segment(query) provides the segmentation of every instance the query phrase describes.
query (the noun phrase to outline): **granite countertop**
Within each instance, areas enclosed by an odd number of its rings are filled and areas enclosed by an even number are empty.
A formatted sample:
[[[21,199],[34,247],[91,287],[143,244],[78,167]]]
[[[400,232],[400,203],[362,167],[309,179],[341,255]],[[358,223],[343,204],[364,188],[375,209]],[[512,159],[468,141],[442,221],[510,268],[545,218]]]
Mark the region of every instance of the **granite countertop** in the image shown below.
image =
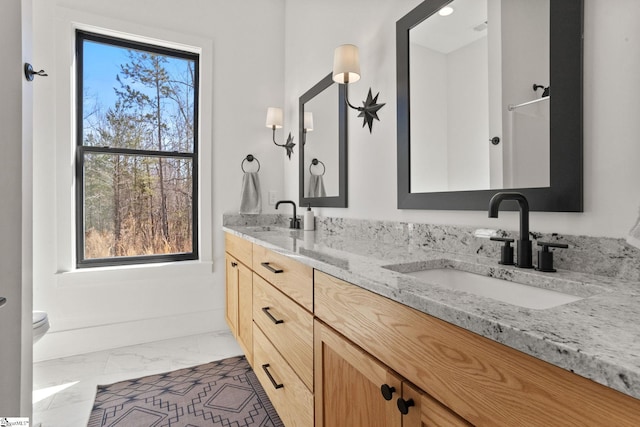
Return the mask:
[[[292,230],[277,227],[228,225],[223,227],[225,231],[293,258],[306,265],[508,346],[636,398],[640,398],[640,321],[640,283],[562,270],[555,273],[546,273],[500,265],[496,260],[485,257],[451,253],[395,244],[365,237],[358,239],[317,231]],[[451,267],[490,276],[551,289],[560,289],[584,299],[546,309],[529,309],[460,291],[443,288],[402,273],[418,268]]]

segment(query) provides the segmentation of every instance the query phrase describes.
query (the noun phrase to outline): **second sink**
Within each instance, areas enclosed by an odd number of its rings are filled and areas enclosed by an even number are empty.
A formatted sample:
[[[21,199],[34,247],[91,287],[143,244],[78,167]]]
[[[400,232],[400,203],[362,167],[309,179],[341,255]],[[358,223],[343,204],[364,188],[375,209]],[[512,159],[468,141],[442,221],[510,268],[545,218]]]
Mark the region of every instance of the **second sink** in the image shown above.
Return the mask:
[[[459,260],[443,259],[431,259],[433,260],[403,263],[383,266],[383,268],[415,278],[424,283],[446,289],[461,291],[522,307],[534,309],[548,309],[580,300],[606,291],[606,289],[589,282],[576,281],[526,270],[487,266]]]
[[[534,309],[546,309],[583,299],[582,297],[555,291],[517,283],[464,271],[447,268],[436,268],[413,272],[407,274],[437,286],[468,292],[479,296],[486,297],[522,307]]]

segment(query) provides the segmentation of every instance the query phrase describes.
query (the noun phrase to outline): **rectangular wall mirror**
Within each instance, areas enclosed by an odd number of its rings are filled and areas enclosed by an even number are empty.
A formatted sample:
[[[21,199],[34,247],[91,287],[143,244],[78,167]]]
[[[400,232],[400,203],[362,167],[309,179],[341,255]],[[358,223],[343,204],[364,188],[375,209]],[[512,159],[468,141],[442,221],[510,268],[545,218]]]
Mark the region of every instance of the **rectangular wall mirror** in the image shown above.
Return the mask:
[[[333,83],[331,72],[299,98],[299,139],[300,143],[299,166],[299,205],[303,207],[308,205],[318,207],[347,207],[347,137],[346,86]]]
[[[582,36],[583,0],[426,0],[397,22],[398,186],[398,208],[407,209],[485,210],[492,195],[503,190],[522,192],[528,198],[533,211],[582,211]]]

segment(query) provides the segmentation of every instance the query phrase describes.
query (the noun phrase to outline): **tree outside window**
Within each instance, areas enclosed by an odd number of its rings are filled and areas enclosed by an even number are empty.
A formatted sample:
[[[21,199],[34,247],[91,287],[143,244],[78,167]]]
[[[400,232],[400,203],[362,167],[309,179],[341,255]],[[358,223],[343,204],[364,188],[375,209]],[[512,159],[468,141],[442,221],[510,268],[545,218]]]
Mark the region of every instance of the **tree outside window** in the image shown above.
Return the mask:
[[[191,53],[83,32],[77,30],[77,76],[78,94],[76,178],[77,266],[84,267],[197,259],[197,162],[198,54]]]

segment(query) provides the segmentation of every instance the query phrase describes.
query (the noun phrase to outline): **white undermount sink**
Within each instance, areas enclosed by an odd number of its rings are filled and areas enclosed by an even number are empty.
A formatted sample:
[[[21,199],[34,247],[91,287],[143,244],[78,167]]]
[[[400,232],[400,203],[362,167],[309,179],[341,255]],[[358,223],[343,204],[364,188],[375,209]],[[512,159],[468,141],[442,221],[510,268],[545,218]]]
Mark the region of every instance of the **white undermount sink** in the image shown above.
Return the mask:
[[[430,284],[448,289],[464,291],[478,296],[485,297],[522,307],[534,309],[547,309],[583,299],[583,297],[562,292],[529,285],[522,284],[498,278],[478,274],[452,268],[428,268],[417,271],[402,272]],[[387,267],[392,270],[396,269]]]

